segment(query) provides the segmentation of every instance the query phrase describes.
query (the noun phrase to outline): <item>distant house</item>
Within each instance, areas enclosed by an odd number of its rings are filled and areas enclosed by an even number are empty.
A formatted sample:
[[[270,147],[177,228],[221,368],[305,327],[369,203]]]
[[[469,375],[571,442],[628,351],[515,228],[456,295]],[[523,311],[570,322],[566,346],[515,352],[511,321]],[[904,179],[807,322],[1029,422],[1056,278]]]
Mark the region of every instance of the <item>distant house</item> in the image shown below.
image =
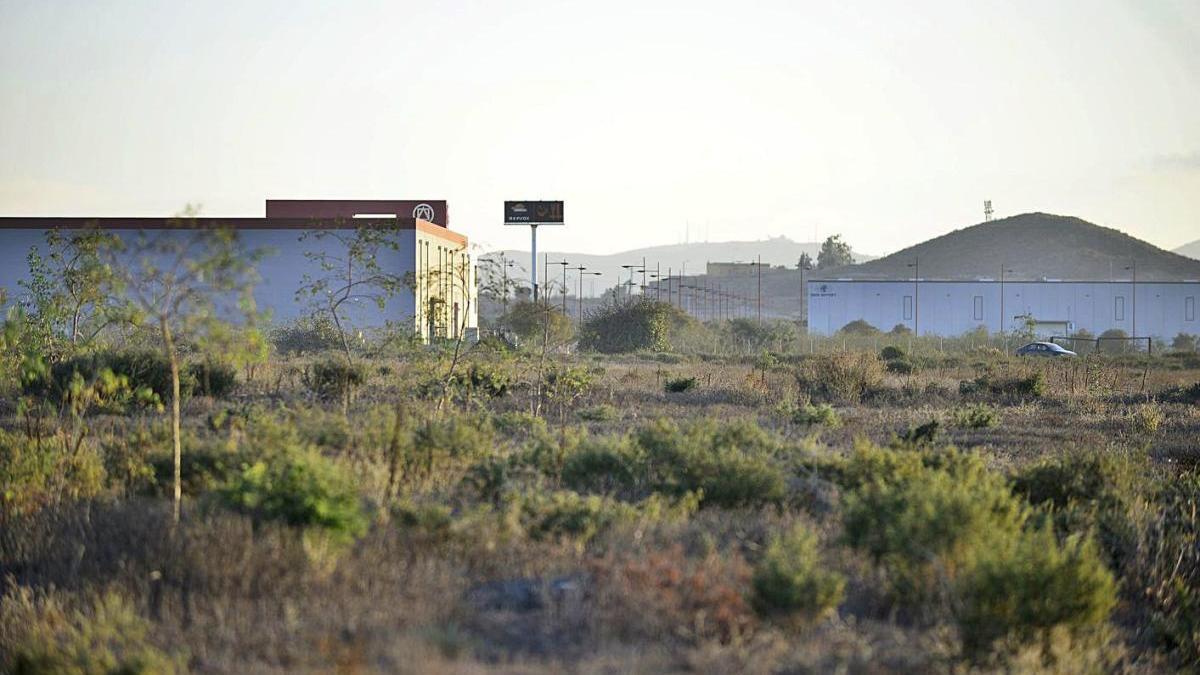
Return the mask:
[[[473,334],[478,327],[475,272],[466,237],[449,229],[447,202],[440,200],[266,200],[266,217],[201,218],[189,219],[131,217],[0,217],[0,288],[8,289],[10,301],[20,297],[19,281],[28,276],[27,254],[32,247],[43,247],[49,229],[76,230],[99,228],[132,237],[140,231],[152,231],[161,236],[173,236],[172,231],[195,227],[229,227],[235,229],[247,248],[267,248],[270,253],[259,265],[260,280],[253,291],[259,310],[269,310],[275,322],[286,322],[312,312],[310,305],[295,298],[306,274],[318,277],[321,269],[305,255],[320,249],[337,256],[342,245],[331,238],[302,240],[304,233],[322,230],[349,230],[363,225],[395,228],[399,248],[381,253],[379,262],[387,271],[412,278],[412,286],[389,301],[383,311],[367,301],[349,309],[353,325],[360,327],[380,326],[387,322],[409,323],[424,339]]]
[[[981,329],[994,333],[1024,330],[1030,324],[1038,334],[1087,332],[1097,335],[1114,328],[1132,336],[1170,339],[1179,333],[1200,334],[1195,301],[1200,294],[1200,281],[1160,282],[1139,282],[1135,285],[1130,281],[981,281],[812,279],[807,283],[809,331],[830,336],[851,321],[862,320],[886,332],[899,324],[925,335],[954,336]]]

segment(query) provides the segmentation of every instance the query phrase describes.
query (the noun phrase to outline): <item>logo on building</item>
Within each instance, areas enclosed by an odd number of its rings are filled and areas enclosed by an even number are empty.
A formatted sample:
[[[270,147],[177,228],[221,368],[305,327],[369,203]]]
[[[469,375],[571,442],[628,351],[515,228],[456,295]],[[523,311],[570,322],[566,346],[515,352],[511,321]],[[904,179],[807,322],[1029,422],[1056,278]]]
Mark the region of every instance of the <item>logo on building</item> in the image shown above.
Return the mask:
[[[420,203],[413,209],[412,216],[413,218],[433,222],[435,217],[435,212],[432,206],[426,203]]]

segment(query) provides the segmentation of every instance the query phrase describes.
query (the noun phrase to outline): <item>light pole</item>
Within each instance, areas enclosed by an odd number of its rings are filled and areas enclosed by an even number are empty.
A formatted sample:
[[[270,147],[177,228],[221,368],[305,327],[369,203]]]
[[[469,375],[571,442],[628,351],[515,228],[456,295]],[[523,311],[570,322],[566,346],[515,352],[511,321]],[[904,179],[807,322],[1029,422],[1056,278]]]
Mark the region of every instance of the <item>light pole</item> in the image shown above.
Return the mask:
[[[1008,269],[1002,264],[1000,272],[1000,333],[1004,341],[1004,346],[1006,353],[1008,348],[1005,309],[1005,278],[1006,273],[1012,273],[1014,270]]]
[[[908,266],[914,268],[914,275],[913,279],[914,289],[913,317],[914,329],[914,335],[919,337],[919,257],[915,257],[913,263],[909,263]]]
[[[508,294],[508,269],[517,265],[515,261],[508,261],[502,252],[501,256],[503,276],[502,289],[502,297],[503,313],[507,316]]]
[[[583,316],[582,311],[583,285],[583,279],[585,275],[584,271],[587,268],[581,265],[580,267],[576,268],[579,272],[579,289],[577,297],[578,305],[578,315],[577,319],[579,328],[581,329]],[[586,276],[600,276],[601,272],[587,272]]]
[[[563,300],[562,309],[564,316],[567,316],[567,296],[568,292],[567,281],[567,271],[569,263],[566,259],[555,263],[563,266]]]
[[[1136,310],[1137,290],[1136,260],[1133,260],[1130,266],[1125,267],[1126,270],[1132,270],[1132,333],[1131,337],[1137,338]],[[1135,339],[1134,343],[1136,348],[1137,342]]]
[[[808,321],[806,309],[806,301],[807,295],[805,287],[804,275],[810,264],[807,259],[802,259],[798,265],[800,273],[800,313],[801,319],[806,330],[808,325]]]

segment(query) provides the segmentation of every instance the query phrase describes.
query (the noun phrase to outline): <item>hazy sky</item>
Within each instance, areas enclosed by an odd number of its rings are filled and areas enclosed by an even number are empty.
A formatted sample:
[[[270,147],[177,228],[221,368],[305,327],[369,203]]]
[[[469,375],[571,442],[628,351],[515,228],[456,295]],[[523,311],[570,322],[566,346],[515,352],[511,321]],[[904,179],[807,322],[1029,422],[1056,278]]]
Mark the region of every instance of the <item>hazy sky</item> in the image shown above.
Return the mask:
[[[881,2],[405,2],[0,0],[0,215],[165,215],[198,201],[209,215],[261,215],[265,198],[446,198],[454,226],[485,246],[528,247],[528,229],[500,226],[503,199],[565,199],[568,227],[543,231],[542,247],[600,253],[682,240],[689,222],[692,239],[750,239],[784,235],[800,241],[839,232],[864,253],[885,253],[982,219],[982,200],[991,198],[1000,217],[1034,210],[1076,215],[1171,248],[1200,237],[1200,7],[1198,0],[1113,0]]]

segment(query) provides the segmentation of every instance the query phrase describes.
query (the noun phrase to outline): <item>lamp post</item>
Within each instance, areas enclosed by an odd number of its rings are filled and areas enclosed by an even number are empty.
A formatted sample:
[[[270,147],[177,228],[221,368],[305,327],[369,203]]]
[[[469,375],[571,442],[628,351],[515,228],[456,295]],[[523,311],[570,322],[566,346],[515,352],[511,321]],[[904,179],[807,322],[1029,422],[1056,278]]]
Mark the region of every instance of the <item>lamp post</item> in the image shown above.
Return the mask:
[[[807,295],[805,286],[804,275],[810,264],[807,259],[802,259],[798,265],[800,273],[800,316],[806,331],[808,325],[808,321],[806,309],[806,301]]]
[[[567,287],[567,271],[569,263],[566,259],[555,263],[563,266],[563,299],[562,310],[565,317],[567,314],[567,296],[568,292]]]
[[[1005,312],[1005,278],[1006,273],[1012,273],[1014,270],[1008,269],[1002,264],[1000,272],[1000,333],[1004,341],[1004,346],[1006,353],[1008,348],[1007,333],[1007,326]]]
[[[577,296],[578,308],[577,325],[581,330],[583,317],[582,312],[583,284],[584,272],[587,268],[581,265],[580,267],[576,268],[579,272],[579,290]],[[587,272],[586,276],[601,276],[602,272]]]
[[[1132,271],[1132,325],[1131,329],[1132,333],[1131,337],[1137,338],[1136,310],[1137,290],[1136,260],[1132,260],[1130,266],[1125,267],[1126,270]],[[1137,343],[1135,339],[1134,343],[1135,347]]]
[[[913,316],[914,330],[914,335],[919,337],[919,257],[915,257],[913,263],[909,263],[908,267],[914,268],[914,274],[913,278],[914,290]]]

